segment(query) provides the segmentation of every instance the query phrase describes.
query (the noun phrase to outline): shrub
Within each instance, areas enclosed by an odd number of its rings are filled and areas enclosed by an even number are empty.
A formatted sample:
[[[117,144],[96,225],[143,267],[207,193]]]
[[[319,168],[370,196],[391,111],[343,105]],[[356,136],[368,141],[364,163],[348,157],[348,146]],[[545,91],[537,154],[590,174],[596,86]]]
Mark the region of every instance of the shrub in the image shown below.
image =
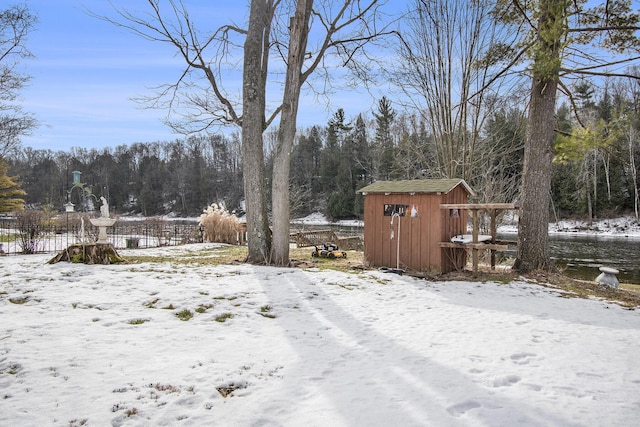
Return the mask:
[[[19,232],[19,245],[21,246],[23,254],[35,254],[41,249],[40,245],[44,237],[45,230],[50,227],[51,214],[45,211],[29,210],[16,212],[16,227]]]
[[[240,230],[240,223],[236,217],[228,212],[225,208],[214,203],[205,210],[199,219],[199,223],[203,228],[203,237],[204,241],[210,242],[234,244],[238,244],[238,233]]]

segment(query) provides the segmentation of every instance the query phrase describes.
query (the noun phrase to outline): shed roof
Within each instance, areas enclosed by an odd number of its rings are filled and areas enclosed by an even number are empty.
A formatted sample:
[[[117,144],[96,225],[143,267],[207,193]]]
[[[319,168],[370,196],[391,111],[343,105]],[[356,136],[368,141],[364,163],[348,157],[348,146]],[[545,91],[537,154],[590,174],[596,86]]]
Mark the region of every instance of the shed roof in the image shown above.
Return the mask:
[[[408,180],[384,181],[378,181],[373,183],[358,190],[357,193],[423,193],[427,194],[438,193],[448,193],[459,185],[462,185],[470,195],[476,195],[471,188],[463,179],[440,179]]]

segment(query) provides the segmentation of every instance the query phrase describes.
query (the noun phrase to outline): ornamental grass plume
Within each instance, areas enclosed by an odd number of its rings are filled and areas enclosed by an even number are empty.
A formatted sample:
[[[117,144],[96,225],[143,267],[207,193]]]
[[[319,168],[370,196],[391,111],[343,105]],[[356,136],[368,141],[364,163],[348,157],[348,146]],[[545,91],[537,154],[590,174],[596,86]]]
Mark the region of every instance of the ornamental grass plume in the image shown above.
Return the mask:
[[[236,217],[228,212],[224,207],[214,203],[207,208],[199,218],[199,223],[203,228],[203,237],[205,242],[210,242],[234,244],[238,244],[238,233],[240,230],[240,223]]]

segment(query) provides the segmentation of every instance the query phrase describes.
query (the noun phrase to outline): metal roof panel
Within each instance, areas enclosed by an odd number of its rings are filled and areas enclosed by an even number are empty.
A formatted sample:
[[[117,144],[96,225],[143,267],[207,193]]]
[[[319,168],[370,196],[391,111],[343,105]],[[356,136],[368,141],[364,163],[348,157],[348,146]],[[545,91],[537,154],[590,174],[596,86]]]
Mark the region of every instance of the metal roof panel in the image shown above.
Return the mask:
[[[427,179],[419,180],[377,181],[356,191],[358,193],[421,193],[425,194],[442,193],[448,193],[461,183],[470,195],[476,195],[473,191],[463,179]]]

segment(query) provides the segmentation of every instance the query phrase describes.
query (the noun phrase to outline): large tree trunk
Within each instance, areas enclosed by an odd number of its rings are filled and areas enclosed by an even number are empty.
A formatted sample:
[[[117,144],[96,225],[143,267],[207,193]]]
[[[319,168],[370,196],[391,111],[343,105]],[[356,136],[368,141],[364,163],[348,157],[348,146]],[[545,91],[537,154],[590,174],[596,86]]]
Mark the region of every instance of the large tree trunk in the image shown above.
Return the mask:
[[[559,77],[561,41],[564,33],[565,17],[567,0],[547,0],[540,3],[540,15],[534,63],[531,94],[525,146],[523,178],[518,236],[518,254],[513,268],[523,273],[539,269],[550,269],[550,264],[548,234],[550,195],[552,172],[552,145],[555,127],[555,111],[556,95]]]
[[[289,29],[290,37],[289,41],[288,60],[280,123],[274,158],[272,184],[273,240],[273,263],[277,265],[289,265],[289,241],[290,207],[289,198],[290,156],[296,132],[297,116],[302,81],[301,76],[306,46],[313,0],[299,0],[294,16],[291,20]]]
[[[518,253],[514,268],[522,273],[538,269],[547,269],[549,265],[549,254],[548,231],[552,160],[552,144],[555,120],[554,116],[555,96],[557,83],[553,81],[534,81],[533,85],[527,130],[527,138],[525,146],[523,182],[520,209]]]
[[[249,24],[244,47],[242,141],[244,189],[246,208],[248,255],[247,262],[255,264],[264,264],[270,262],[271,239],[266,206],[265,175],[265,168],[262,136],[265,124],[265,90],[268,59],[270,26],[272,13],[272,0],[251,0]]]

